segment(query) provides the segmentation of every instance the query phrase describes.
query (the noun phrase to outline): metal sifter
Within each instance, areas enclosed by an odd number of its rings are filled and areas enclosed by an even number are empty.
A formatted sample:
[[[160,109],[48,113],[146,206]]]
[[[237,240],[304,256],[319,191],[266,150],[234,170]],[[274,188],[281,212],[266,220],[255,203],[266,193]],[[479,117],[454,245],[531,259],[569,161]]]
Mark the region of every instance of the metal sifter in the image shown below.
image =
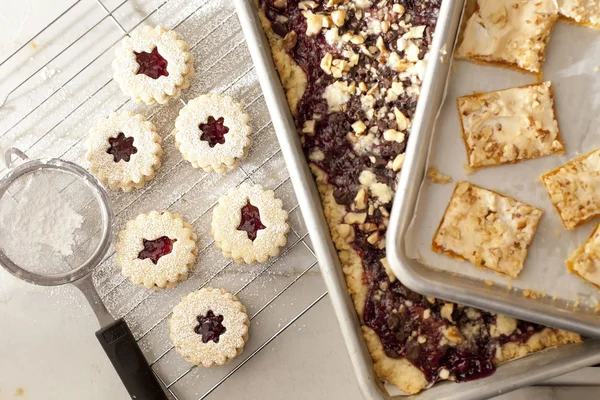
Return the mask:
[[[70,283],[76,286],[86,297],[97,317],[102,328],[96,332],[96,336],[132,398],[148,400],[168,399],[166,395],[135,340],[133,335],[123,318],[115,320],[107,310],[94,286],[91,273],[105,255],[111,244],[113,214],[108,195],[96,179],[83,168],[73,163],[57,159],[44,160],[31,160],[19,149],[9,148],[5,154],[5,162],[9,172],[0,182],[0,264],[13,275],[30,283],[46,286],[56,286]],[[56,211],[51,209],[46,213],[36,196],[26,196],[31,187],[45,195],[64,199],[73,210],[69,216],[74,216],[77,228],[73,233],[73,237],[55,241],[61,248],[53,248],[43,241],[46,231],[61,232],[51,225],[58,222]],[[23,220],[28,218],[30,225],[40,224],[34,227],[38,238],[18,237],[24,226]]]

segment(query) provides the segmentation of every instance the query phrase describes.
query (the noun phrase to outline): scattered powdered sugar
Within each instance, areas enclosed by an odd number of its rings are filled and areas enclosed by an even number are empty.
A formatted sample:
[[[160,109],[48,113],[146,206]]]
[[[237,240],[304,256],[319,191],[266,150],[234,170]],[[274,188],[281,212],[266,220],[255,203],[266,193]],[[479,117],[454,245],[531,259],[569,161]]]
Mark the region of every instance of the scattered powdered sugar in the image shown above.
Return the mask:
[[[48,80],[55,76],[58,72],[61,72],[58,69],[45,67],[40,71],[40,76],[41,76],[43,80]]]
[[[54,188],[51,180],[46,176],[41,176],[36,179],[36,174],[32,174],[27,180],[23,189],[18,195],[18,202],[12,199],[13,206],[11,210],[3,210],[1,215],[0,246],[5,253],[16,263],[28,269],[27,264],[36,266],[49,263],[46,255],[50,254],[50,260],[59,259],[60,256],[65,257],[72,255],[76,237],[75,233],[83,224],[85,218],[74,210],[68,199]],[[54,265],[44,265],[44,269],[51,273],[57,272]],[[9,200],[2,203],[6,208]]]

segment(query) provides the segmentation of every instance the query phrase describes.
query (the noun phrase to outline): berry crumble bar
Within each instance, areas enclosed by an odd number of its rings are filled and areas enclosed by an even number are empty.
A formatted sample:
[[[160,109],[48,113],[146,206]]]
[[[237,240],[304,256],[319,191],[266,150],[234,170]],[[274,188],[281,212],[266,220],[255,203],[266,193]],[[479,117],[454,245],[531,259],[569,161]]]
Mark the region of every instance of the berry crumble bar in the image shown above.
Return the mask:
[[[417,393],[435,382],[443,380],[464,381],[487,376],[493,373],[497,364],[550,346],[581,340],[578,335],[422,296],[409,290],[391,272],[385,255],[385,237],[396,186],[396,177],[401,168],[440,7],[442,0],[307,0],[258,0],[260,18],[270,43],[274,60],[294,116],[309,165],[316,179],[324,210],[346,279],[376,371],[381,380],[390,382],[406,393]]]

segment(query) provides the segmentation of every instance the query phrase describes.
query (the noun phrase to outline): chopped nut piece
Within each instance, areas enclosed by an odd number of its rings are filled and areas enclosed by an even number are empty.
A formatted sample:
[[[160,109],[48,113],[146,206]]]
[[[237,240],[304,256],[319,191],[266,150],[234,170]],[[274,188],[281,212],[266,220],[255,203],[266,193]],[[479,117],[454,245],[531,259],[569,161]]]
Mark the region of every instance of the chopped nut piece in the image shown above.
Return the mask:
[[[453,325],[448,327],[448,328],[443,330],[443,333],[446,338],[450,342],[455,344],[459,344],[463,342],[464,338],[462,334],[458,328]]]
[[[316,8],[318,5],[315,1],[309,0],[305,1],[300,1],[298,4],[299,9],[304,10],[308,10]]]
[[[402,167],[405,158],[405,154],[403,153],[404,154],[400,154],[397,156],[395,158],[392,165],[392,169],[395,171],[400,171]]]
[[[355,208],[358,210],[364,210],[366,207],[366,203],[367,197],[366,190],[363,188],[358,191],[354,201]]]
[[[311,11],[303,11],[302,14],[306,19],[307,25],[306,35],[311,36],[318,35],[326,22],[326,16],[319,14],[315,14]]]
[[[394,107],[394,113],[396,120],[396,122],[400,131],[405,131],[408,127],[409,121],[407,117],[396,107]]]
[[[322,59],[320,64],[321,68],[325,73],[330,74],[331,74],[331,69],[332,65],[333,57],[330,53],[326,53],[326,54]]]
[[[366,126],[363,122],[359,120],[360,121],[356,121],[352,126],[353,129],[356,134],[359,135],[363,134],[366,130],[367,127]]]
[[[309,134],[307,135],[312,136],[314,134],[315,130],[315,120],[306,120],[304,124],[302,129],[302,133]]]
[[[274,0],[273,5],[278,8],[286,8],[287,6],[287,0]]]
[[[399,14],[400,14],[401,17],[405,12],[405,8],[400,4],[394,4],[392,7],[393,12]]]
[[[367,213],[355,213],[351,212],[347,214],[346,214],[344,218],[344,222],[348,224],[362,224],[366,221],[367,215]]]
[[[441,307],[440,311],[440,315],[444,318],[451,322],[454,322],[452,318],[452,314],[454,309],[454,304],[450,303],[446,303]]]
[[[346,18],[346,11],[342,9],[334,10],[331,14],[331,18],[334,24],[339,27],[343,26],[345,22]]]
[[[389,129],[385,131],[383,135],[385,140],[391,141],[395,141],[400,143],[404,142],[405,136],[405,134],[394,129]]]
[[[295,31],[289,31],[284,38],[283,43],[284,46],[286,50],[291,50],[295,48],[297,43],[297,35]]]
[[[350,225],[346,224],[338,224],[336,227],[336,229],[339,234],[342,238],[346,238],[350,235],[351,227]]]
[[[378,242],[380,237],[379,232],[374,232],[374,233],[370,235],[367,239],[367,242],[373,245],[374,245]]]

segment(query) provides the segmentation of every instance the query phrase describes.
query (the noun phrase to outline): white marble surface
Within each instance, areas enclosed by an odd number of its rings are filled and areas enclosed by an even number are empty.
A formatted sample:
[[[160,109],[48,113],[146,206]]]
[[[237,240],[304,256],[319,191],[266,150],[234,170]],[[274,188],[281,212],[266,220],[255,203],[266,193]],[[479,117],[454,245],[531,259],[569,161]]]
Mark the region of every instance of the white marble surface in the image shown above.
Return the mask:
[[[127,399],[126,393],[92,334],[99,326],[83,297],[73,288],[41,288],[22,283],[0,269],[0,399]],[[12,94],[0,112],[0,146],[17,145],[35,156],[61,156],[80,163],[84,149],[80,141],[97,117],[115,109],[123,100],[116,86],[109,82],[112,52],[99,53],[121,37],[116,22],[107,17],[81,40],[77,42]],[[325,297],[207,397],[211,399],[362,399],[329,300]],[[163,7],[147,21],[172,26],[202,5],[202,10],[180,27],[184,37],[199,44],[194,52],[199,73],[186,99],[203,91],[227,89],[227,82],[239,82],[230,90],[238,97],[244,99],[261,135],[244,167],[251,176],[268,187],[277,187],[288,209],[294,209],[296,203],[280,159],[262,100],[256,98],[256,84],[231,3],[227,0],[168,0],[176,5]],[[66,8],[77,3],[69,13],[0,68],[0,97],[43,66],[106,14],[96,0],[24,0],[5,2],[0,17],[0,63]],[[229,268],[210,283],[238,290],[244,283],[253,283],[239,295],[253,313],[296,278],[297,282],[253,320],[253,337],[241,359],[274,335],[290,320],[325,291],[316,266],[300,278],[300,272],[309,269],[314,260],[307,245],[299,240],[306,233],[297,211],[292,213],[293,241],[299,243],[265,276],[251,282],[257,271]],[[203,281],[202,268],[172,294],[149,294],[122,281],[110,259],[94,277],[111,311],[116,315],[126,315],[137,337],[160,319],[177,300],[178,296]],[[157,177],[157,190],[149,189],[139,201],[136,195],[110,194],[116,208],[123,212],[117,224],[149,207],[171,207],[199,219],[194,225],[200,234],[205,233],[207,221],[197,209],[206,192],[194,192],[194,201],[165,201],[179,194],[185,199],[185,190],[170,183],[194,179],[211,189],[210,180],[184,164],[177,164],[171,147],[163,169],[172,168],[172,173]],[[596,399],[600,392],[592,388],[530,388],[507,395],[503,399]],[[230,367],[209,373],[195,370],[172,387],[180,399],[196,399],[222,377]],[[114,13],[119,24],[128,30],[160,4],[163,0],[129,0]],[[157,358],[169,347],[164,324],[160,325],[141,341],[142,348],[151,361]],[[156,368],[165,379],[175,379],[187,365],[171,351],[157,363]],[[180,105],[172,101],[155,122],[160,129],[167,130]],[[203,259],[209,269],[222,260],[208,249]],[[123,0],[101,0],[109,10],[119,7]],[[95,59],[85,72],[71,79],[78,70]],[[149,302],[148,306],[135,308],[139,300]],[[92,101],[85,100],[97,91]],[[49,100],[39,103],[56,91]],[[203,243],[209,245],[205,234]]]

